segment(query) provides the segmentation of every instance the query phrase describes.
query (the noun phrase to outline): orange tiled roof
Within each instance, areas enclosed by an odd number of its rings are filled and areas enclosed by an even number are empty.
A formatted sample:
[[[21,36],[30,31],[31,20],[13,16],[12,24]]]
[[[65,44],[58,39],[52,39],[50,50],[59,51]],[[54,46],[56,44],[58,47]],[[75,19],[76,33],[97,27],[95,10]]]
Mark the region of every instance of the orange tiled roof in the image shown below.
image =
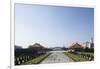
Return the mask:
[[[84,48],[79,44],[77,43],[71,46],[69,47],[73,49],[80,48]]]
[[[38,47],[45,48],[43,46],[38,43],[36,43],[31,46],[33,47]]]

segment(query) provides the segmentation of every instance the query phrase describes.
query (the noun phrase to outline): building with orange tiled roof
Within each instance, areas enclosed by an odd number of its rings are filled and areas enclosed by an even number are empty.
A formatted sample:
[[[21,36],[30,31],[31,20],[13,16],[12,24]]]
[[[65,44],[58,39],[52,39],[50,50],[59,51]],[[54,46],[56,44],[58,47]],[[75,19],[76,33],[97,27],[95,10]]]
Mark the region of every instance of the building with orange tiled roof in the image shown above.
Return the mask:
[[[81,45],[77,43],[73,44],[68,48],[71,50],[77,51],[81,51],[84,47]]]

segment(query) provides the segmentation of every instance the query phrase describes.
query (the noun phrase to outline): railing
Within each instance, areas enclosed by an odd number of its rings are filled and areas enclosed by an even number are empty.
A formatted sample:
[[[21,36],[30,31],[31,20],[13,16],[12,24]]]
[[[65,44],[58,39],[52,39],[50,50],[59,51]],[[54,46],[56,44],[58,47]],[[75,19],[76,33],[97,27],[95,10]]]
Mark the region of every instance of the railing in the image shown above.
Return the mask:
[[[42,54],[32,55],[22,55],[18,57],[15,57],[15,65],[19,65],[24,64],[24,63],[37,57],[44,54],[43,52]]]
[[[90,53],[80,53],[80,55],[79,53],[80,57],[85,58],[85,59],[90,61],[94,60],[94,54]]]

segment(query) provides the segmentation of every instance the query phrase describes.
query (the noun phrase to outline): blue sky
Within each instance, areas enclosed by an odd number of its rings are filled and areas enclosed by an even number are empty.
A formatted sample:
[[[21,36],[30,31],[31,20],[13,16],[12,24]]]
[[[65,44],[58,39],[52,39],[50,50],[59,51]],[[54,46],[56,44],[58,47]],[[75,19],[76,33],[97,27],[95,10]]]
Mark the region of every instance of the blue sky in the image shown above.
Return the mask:
[[[27,47],[32,44],[34,44],[36,42],[41,44],[45,46],[46,47],[64,46],[68,47],[68,43],[73,42],[85,42],[90,40],[94,35],[94,17],[94,9],[92,8],[88,8],[72,7],[56,6],[52,6],[36,5],[31,5],[19,4],[15,4],[15,44],[18,45],[25,47]]]

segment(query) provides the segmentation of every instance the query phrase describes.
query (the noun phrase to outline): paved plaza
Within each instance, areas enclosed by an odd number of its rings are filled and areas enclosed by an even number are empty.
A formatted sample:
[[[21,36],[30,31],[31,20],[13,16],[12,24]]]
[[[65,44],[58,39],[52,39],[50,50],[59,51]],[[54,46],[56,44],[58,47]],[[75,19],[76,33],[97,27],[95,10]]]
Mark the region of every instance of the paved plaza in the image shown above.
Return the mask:
[[[67,56],[63,54],[63,51],[53,51],[51,52],[52,54],[51,55],[47,57],[44,61],[41,62],[41,64],[54,63],[61,63],[72,62],[74,61]]]

